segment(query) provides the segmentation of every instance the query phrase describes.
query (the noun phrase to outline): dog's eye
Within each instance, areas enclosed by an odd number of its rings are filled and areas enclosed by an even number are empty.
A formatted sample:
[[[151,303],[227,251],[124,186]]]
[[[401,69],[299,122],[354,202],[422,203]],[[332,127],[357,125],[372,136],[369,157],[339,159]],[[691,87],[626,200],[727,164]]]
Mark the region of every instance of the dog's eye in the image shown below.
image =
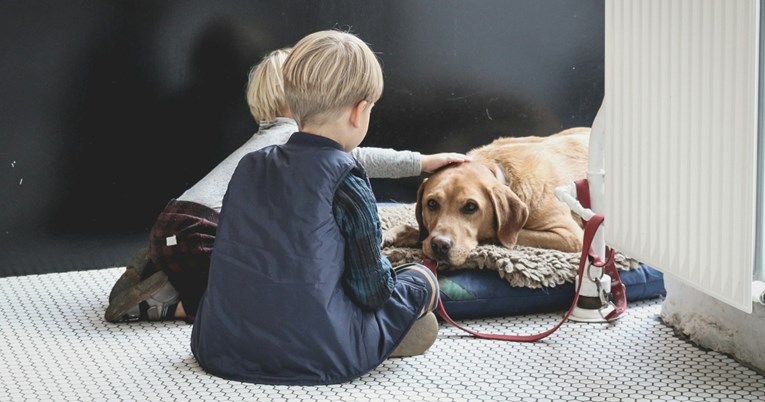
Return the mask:
[[[472,202],[469,202],[464,205],[462,209],[464,213],[471,214],[477,211],[478,207],[476,203]]]
[[[435,200],[431,199],[427,201],[427,206],[430,211],[436,211],[439,207],[439,205]]]

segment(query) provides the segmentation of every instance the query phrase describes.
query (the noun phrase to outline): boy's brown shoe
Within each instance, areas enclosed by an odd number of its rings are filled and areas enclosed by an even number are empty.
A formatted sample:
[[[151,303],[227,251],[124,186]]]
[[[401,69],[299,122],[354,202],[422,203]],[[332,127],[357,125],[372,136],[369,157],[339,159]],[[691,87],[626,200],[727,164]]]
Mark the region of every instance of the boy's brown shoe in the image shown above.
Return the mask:
[[[416,320],[409,332],[405,335],[403,340],[391,354],[390,357],[403,357],[420,355],[425,353],[434,343],[437,337],[439,326],[437,318],[433,312],[429,312],[428,314]]]
[[[147,278],[125,289],[114,292],[109,305],[104,316],[105,320],[109,322],[123,322],[139,320],[141,318],[139,314],[139,305],[149,299],[167,285],[173,294],[173,302],[177,304],[177,292],[171,287],[167,276],[164,272],[160,271],[153,274]]]
[[[145,268],[149,261],[149,247],[144,247],[135,254],[127,265],[125,271],[118,279],[110,292],[109,299],[110,305],[113,301],[115,296],[124,292],[128,289],[136,285],[141,281],[141,277]]]

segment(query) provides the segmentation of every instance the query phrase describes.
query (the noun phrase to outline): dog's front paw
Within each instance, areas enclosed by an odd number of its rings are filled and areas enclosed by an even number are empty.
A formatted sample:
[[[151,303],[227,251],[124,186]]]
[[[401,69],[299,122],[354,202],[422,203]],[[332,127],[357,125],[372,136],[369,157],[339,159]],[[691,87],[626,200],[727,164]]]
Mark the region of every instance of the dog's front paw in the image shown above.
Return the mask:
[[[382,248],[393,247],[417,247],[419,242],[419,229],[413,226],[404,224],[393,227],[387,230],[383,234],[383,241]]]

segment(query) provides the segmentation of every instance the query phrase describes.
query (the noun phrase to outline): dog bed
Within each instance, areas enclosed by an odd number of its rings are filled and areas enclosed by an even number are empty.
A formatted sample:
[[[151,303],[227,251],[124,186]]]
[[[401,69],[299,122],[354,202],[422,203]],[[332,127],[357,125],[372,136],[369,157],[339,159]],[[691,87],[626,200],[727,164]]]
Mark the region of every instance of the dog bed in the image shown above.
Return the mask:
[[[457,267],[441,266],[439,278],[443,303],[447,311],[454,318],[475,318],[536,313],[567,309],[574,295],[574,283],[581,253],[569,253],[552,250],[518,246],[510,249],[494,245],[481,245],[472,251],[463,265]],[[616,252],[615,261],[626,290],[627,301],[633,301],[662,296],[666,294],[662,273],[649,266]],[[414,211],[414,204],[380,204],[378,210],[383,231],[403,224],[417,227]],[[409,262],[422,262],[422,249],[406,247],[385,247],[383,252],[394,266]]]

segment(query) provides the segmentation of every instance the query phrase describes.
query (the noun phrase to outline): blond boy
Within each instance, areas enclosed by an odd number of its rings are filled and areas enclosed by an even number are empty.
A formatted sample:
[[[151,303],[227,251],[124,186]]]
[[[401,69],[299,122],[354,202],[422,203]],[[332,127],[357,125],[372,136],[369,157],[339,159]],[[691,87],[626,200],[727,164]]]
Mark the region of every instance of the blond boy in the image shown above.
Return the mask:
[[[367,45],[354,35],[337,31],[320,31],[300,40],[286,60],[283,69],[286,105],[300,128],[284,145],[271,146],[246,155],[236,168],[225,196],[212,259],[208,287],[199,307],[191,339],[192,352],[202,367],[216,376],[253,383],[310,385],[344,382],[365,374],[391,355],[400,356],[423,353],[435,341],[438,325],[432,313],[438,292],[437,280],[426,267],[414,263],[393,270],[388,260],[380,254],[381,235],[375,202],[364,168],[349,154],[367,134],[371,110],[383,92],[381,65]]]

